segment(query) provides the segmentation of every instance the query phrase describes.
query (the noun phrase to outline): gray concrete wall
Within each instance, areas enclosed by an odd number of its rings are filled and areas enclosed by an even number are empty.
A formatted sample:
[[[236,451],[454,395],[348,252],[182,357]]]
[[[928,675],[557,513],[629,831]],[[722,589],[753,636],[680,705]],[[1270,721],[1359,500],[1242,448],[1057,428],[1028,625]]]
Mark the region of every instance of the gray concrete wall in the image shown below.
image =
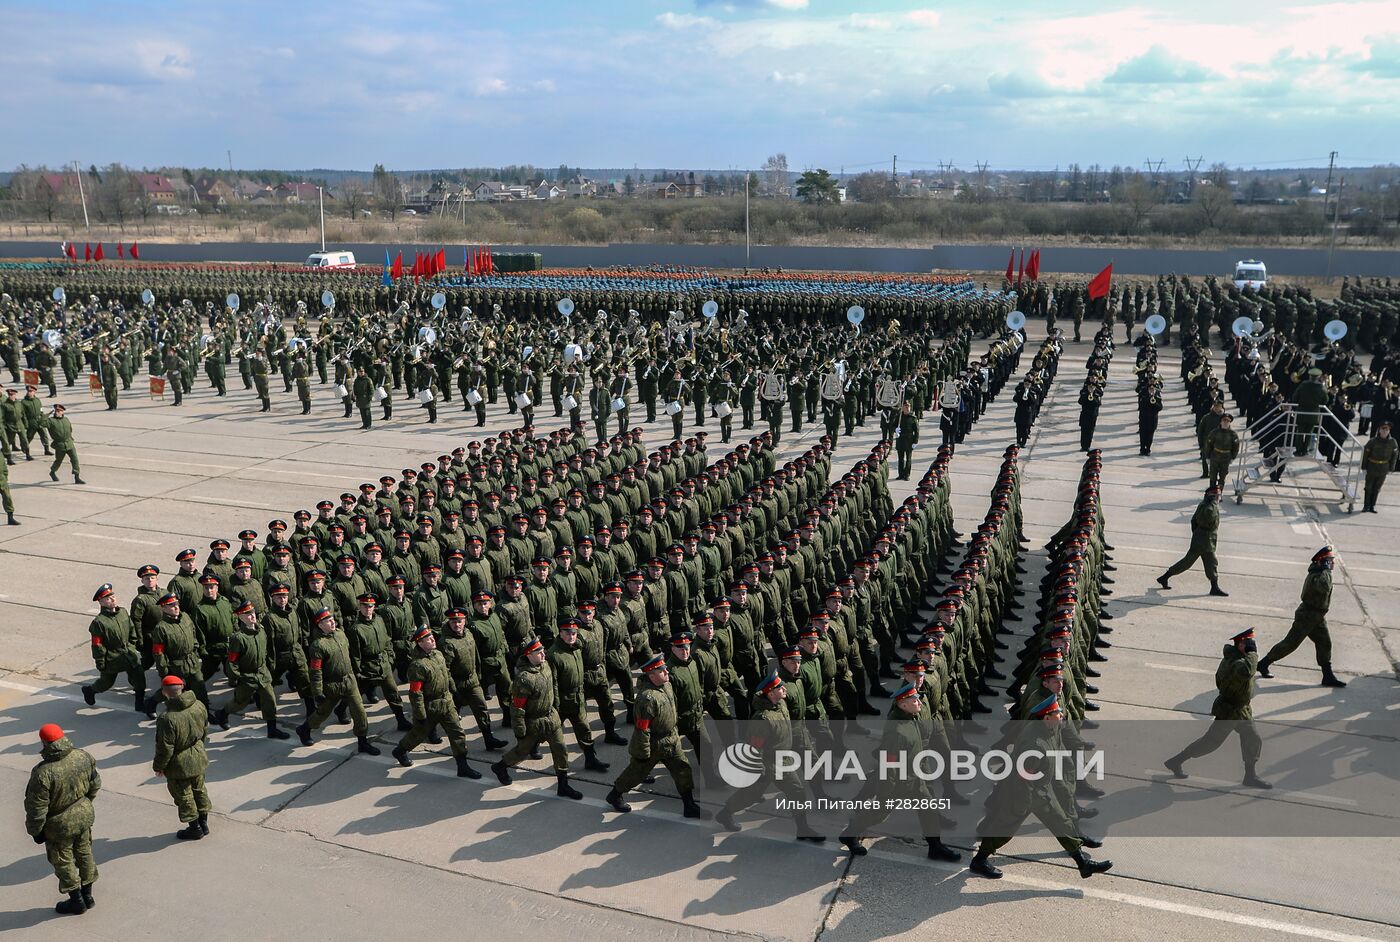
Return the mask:
[[[1093,273],[1112,261],[1118,275],[1150,275],[1173,272],[1199,276],[1228,273],[1239,258],[1264,259],[1273,275],[1323,277],[1327,272],[1327,250],[1242,247],[1219,250],[1191,250],[1131,248],[1050,247],[1042,250],[1041,270],[1046,273],[1072,272]],[[942,269],[1003,271],[1009,250],[1005,245],[943,245],[922,249],[797,246],[753,246],[748,262],[751,267],[908,273]],[[612,244],[600,246],[496,246],[494,250],[541,252],[548,266],[679,265],[718,268],[745,268],[743,245]],[[143,261],[172,261],[297,262],[319,248],[316,244],[225,242],[170,244],[152,242],[141,245]],[[1400,251],[1337,251],[1332,273],[1370,277],[1400,277]],[[0,258],[57,258],[57,244],[52,240],[40,242],[0,242]],[[382,263],[384,244],[342,244],[334,247],[352,250],[362,263]],[[447,247],[448,266],[461,266],[463,247]],[[412,255],[414,246],[394,246],[391,251]],[[438,245],[424,246],[421,251],[437,250]]]

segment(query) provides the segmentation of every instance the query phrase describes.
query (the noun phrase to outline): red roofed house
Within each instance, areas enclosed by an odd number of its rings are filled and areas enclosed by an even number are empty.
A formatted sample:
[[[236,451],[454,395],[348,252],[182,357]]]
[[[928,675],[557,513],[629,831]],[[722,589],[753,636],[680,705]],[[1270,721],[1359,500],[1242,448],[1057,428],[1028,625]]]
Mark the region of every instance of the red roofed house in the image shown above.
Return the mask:
[[[285,203],[316,204],[318,196],[316,184],[301,182],[287,182],[278,185],[274,192],[277,199]],[[333,198],[329,192],[324,195],[328,201]]]
[[[161,174],[136,172],[131,174],[132,179],[149,200],[155,203],[167,203],[172,204],[177,202],[177,194],[169,178]]]

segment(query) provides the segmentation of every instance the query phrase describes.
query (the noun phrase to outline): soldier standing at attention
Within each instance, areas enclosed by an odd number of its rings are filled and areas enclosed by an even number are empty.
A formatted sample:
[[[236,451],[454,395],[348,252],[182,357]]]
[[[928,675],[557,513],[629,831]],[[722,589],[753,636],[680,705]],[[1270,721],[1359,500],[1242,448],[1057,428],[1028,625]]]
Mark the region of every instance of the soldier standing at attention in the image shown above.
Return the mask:
[[[50,436],[54,455],[54,461],[50,469],[50,477],[53,482],[58,482],[57,472],[65,456],[69,459],[75,483],[80,485],[85,483],[80,476],[79,461],[74,442],[71,421],[65,417],[65,407],[61,404],[55,404],[52,415],[43,419],[43,423]]]
[[[524,760],[539,744],[548,742],[558,783],[556,791],[557,796],[579,800],[583,796],[568,783],[568,757],[562,733],[560,717],[556,707],[555,683],[544,646],[538,638],[530,637],[523,645],[511,689],[512,704],[511,721],[517,743],[490,767],[503,786],[512,782],[507,768]]]
[[[1379,423],[1375,434],[1364,446],[1362,456],[1362,469],[1365,475],[1365,482],[1363,512],[1377,513],[1376,504],[1380,490],[1388,474],[1397,467],[1397,462],[1400,452],[1396,440],[1391,436],[1392,426],[1389,420]],[[12,515],[9,523],[15,523]]]
[[[919,438],[918,418],[912,413],[911,402],[905,401],[901,407],[901,412],[894,434],[898,465],[898,480],[909,480],[912,469],[912,451]]]
[[[1261,753],[1262,743],[1253,723],[1251,702],[1254,690],[1254,673],[1259,666],[1254,631],[1251,627],[1236,635],[1224,646],[1223,655],[1215,676],[1218,693],[1211,707],[1213,722],[1204,735],[1167,760],[1163,764],[1178,779],[1187,777],[1182,768],[1185,761],[1211,753],[1220,747],[1232,732],[1238,732],[1245,769],[1243,785],[1268,790],[1272,785],[1258,778],[1255,769]]]
[[[60,891],[69,897],[55,906],[56,913],[80,915],[93,906],[92,886],[98,875],[91,844],[91,831],[95,817],[92,803],[101,788],[101,779],[91,754],[73,745],[59,725],[47,724],[40,728],[41,760],[31,771],[24,799],[27,832],[37,844],[45,845],[48,860],[58,878]]]
[[[1199,558],[1202,562],[1205,572],[1211,585],[1210,596],[1229,596],[1219,585],[1215,551],[1220,518],[1218,505],[1220,490],[1217,486],[1210,486],[1206,491],[1191,520],[1192,536],[1190,546],[1186,555],[1158,577],[1157,581],[1163,589],[1170,589],[1169,579],[1188,570]]]
[[[1265,657],[1259,660],[1257,669],[1261,677],[1272,678],[1270,667],[1290,654],[1306,639],[1310,638],[1314,643],[1317,662],[1322,672],[1321,686],[1341,688],[1347,685],[1335,676],[1331,667],[1331,641],[1326,619],[1332,592],[1332,573],[1335,563],[1335,555],[1332,547],[1328,545],[1323,547],[1312,557],[1291,627],[1286,637],[1274,645]]]
[[[89,626],[92,655],[100,676],[95,684],[82,686],[81,691],[87,705],[94,706],[96,694],[109,690],[118,675],[124,673],[133,690],[136,712],[148,713],[145,699],[146,687],[139,642],[140,634],[127,611],[117,605],[113,587],[110,583],[100,586],[93,597],[102,607]]]
[[[156,749],[153,765],[154,774],[164,779],[177,809],[180,821],[187,826],[175,835],[182,840],[199,840],[209,834],[208,817],[212,807],[204,779],[208,759],[204,743],[208,732],[208,713],[192,691],[185,690],[184,680],[171,674],[163,679],[161,692],[165,701],[165,709],[156,720]]]
[[[677,726],[676,703],[669,684],[669,674],[665,656],[657,653],[642,665],[643,680],[639,685],[634,708],[635,731],[629,742],[629,763],[615,782],[605,800],[618,813],[629,813],[632,809],[622,796],[644,781],[658,762],[663,764],[671,775],[682,799],[685,817],[699,819],[708,816],[694,800],[692,771],[683,751]]]
[[[352,395],[360,414],[362,423],[360,429],[365,430],[372,428],[372,418],[371,414],[372,398],[374,388],[362,365],[357,370],[353,383]]]
[[[1238,456],[1240,445],[1239,435],[1232,428],[1233,417],[1227,413],[1219,416],[1219,426],[1207,435],[1203,444],[1203,456],[1207,462],[1211,485],[1217,488],[1223,488],[1228,475],[1231,462]]]
[[[14,526],[21,525],[15,515],[15,507],[11,494],[8,479],[8,464],[13,462],[0,462],[0,503],[7,517],[7,525]]]

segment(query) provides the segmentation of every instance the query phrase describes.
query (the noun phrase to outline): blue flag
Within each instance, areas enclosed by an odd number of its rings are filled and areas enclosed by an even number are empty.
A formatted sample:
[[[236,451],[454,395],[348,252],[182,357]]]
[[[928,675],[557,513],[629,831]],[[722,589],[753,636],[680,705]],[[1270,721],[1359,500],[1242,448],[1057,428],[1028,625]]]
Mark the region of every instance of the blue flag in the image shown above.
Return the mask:
[[[386,247],[385,254],[385,259],[384,268],[381,279],[381,285],[387,288],[392,287],[391,267],[391,263],[388,251]]]

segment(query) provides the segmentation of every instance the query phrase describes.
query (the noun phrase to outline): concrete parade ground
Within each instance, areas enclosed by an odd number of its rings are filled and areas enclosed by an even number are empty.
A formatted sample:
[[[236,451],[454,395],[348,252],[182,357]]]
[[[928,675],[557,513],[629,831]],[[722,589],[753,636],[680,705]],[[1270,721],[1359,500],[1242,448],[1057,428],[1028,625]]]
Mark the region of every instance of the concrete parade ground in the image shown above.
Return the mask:
[[[257,401],[232,372],[229,397],[219,400],[202,378],[181,408],[148,399],[143,375],[112,413],[82,385],[59,390],[72,420],[85,484],[79,487],[66,467],[49,482],[47,458],[19,459],[9,473],[21,527],[0,527],[0,935],[35,942],[158,934],[172,939],[376,938],[411,935],[492,939],[698,939],[724,937],[862,942],[886,938],[1026,939],[1051,934],[1083,939],[1400,939],[1400,802],[1359,832],[1370,836],[1116,837],[1111,825],[1094,856],[1114,860],[1113,872],[1084,881],[1049,836],[1039,831],[1017,837],[996,860],[1007,876],[998,882],[969,876],[964,865],[926,861],[922,841],[883,838],[862,858],[849,858],[831,833],[824,844],[792,841],[790,824],[748,812],[738,833],[681,817],[674,784],[658,767],[658,782],[633,795],[631,815],[616,815],[602,801],[627,755],[624,747],[600,746],[599,757],[614,764],[609,773],[579,771],[580,803],[556,798],[547,755],[503,786],[456,778],[446,744],[400,769],[388,754],[398,735],[386,704],[368,707],[380,758],[357,755],[349,726],[327,725],[310,748],[266,739],[255,708],[210,735],[211,837],[193,844],[174,840],[180,826],[164,784],[151,773],[154,724],[134,711],[123,679],[90,709],[78,689],[94,677],[87,629],[97,585],[114,584],[124,607],[136,589],[135,568],[150,561],[161,567],[163,584],[175,568],[174,557],[515,425],[503,399],[474,429],[456,399],[440,404],[438,425],[399,394],[393,420],[361,432],[327,385],[313,385],[312,416],[272,376],[273,413],[259,415]],[[1242,503],[1221,503],[1219,561],[1226,599],[1209,596],[1198,566],[1163,592],[1155,578],[1185,551],[1203,482],[1175,349],[1162,351],[1165,403],[1151,457],[1139,456],[1132,348],[1118,340],[1094,444],[1103,449],[1102,502],[1114,546],[1114,593],[1105,607],[1115,615],[1107,661],[1097,665],[1099,722],[1161,718],[1162,759],[1205,729],[1222,644],[1242,628],[1255,626],[1261,654],[1288,630],[1309,558],[1325,542],[1339,553],[1329,622],[1344,690],[1322,688],[1309,641],[1261,681],[1253,703],[1259,726],[1307,729],[1362,721],[1396,723],[1400,661],[1400,481],[1382,492],[1378,515],[1344,513],[1321,472],[1292,469],[1282,485],[1253,488]],[[37,728],[57,723],[96,758],[105,784],[96,802],[97,908],[78,919],[53,914],[57,884],[40,848],[24,832],[20,807],[28,772],[38,759]],[[1014,655],[1029,631],[1046,554],[1041,546],[1067,520],[1084,457],[1079,449],[1077,398],[1091,344],[1068,342],[1055,384],[1023,455],[1028,607],[1006,654]],[[1163,769],[1136,770],[1163,802],[1220,795],[1335,817],[1338,832],[1357,834],[1357,813],[1266,744],[1258,774],[1275,784],[1270,793],[1241,790],[1234,742],[1170,783]],[[950,461],[957,531],[968,534],[985,513],[1005,445],[1013,440],[1013,378]],[[832,461],[833,477],[867,453],[879,432],[869,418],[852,438],[842,437]],[[933,461],[939,441],[936,415],[925,416],[914,477]],[[788,457],[822,434],[821,424],[788,434],[786,419],[779,454]],[[472,763],[483,772],[489,759],[470,719],[465,723]],[[283,728],[303,717],[295,696],[278,690]],[[649,448],[669,438],[668,417],[644,427]],[[722,453],[717,420],[708,420],[710,460]],[[896,505],[916,482],[890,481]],[[553,420],[547,402],[536,417],[549,430],[567,419]],[[210,682],[216,704],[230,693],[223,678]],[[1023,370],[1044,328],[1034,323]],[[723,794],[697,793],[713,813]],[[569,736],[573,768],[583,762]]]

